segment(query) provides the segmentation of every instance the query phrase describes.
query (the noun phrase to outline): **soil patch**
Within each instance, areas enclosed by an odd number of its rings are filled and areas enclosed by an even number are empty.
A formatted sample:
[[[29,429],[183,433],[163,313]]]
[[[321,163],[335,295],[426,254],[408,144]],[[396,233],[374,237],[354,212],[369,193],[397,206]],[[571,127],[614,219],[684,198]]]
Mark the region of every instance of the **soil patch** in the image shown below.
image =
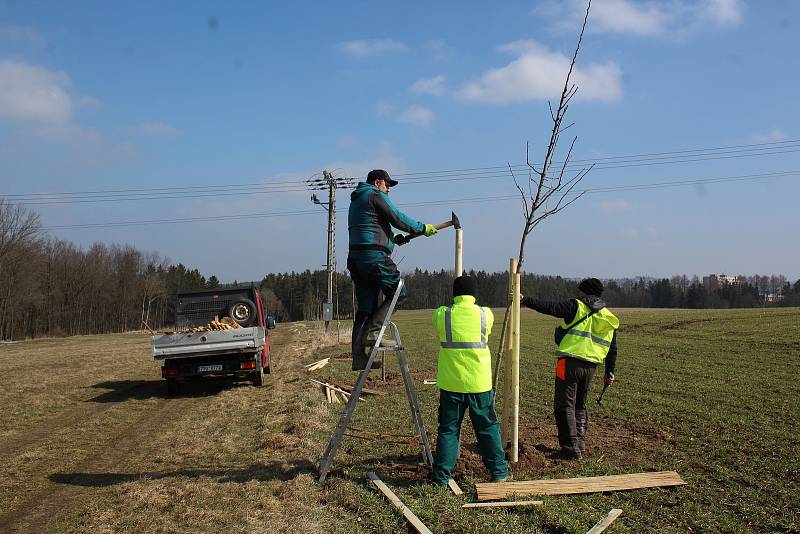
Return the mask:
[[[582,462],[601,462],[612,458],[615,466],[635,465],[655,455],[669,440],[669,435],[657,430],[614,420],[596,418],[590,421],[588,443]],[[550,418],[541,418],[521,422],[520,426],[519,461],[512,469],[515,479],[536,479],[553,475],[562,471],[564,462],[551,458],[558,450],[558,442],[554,421]],[[376,467],[396,483],[402,485],[412,485],[427,477],[428,469],[420,464],[419,454],[390,456],[377,461]],[[462,443],[460,455],[453,474],[456,481],[469,476],[487,481],[489,474],[483,464],[471,426],[465,417],[461,439]]]

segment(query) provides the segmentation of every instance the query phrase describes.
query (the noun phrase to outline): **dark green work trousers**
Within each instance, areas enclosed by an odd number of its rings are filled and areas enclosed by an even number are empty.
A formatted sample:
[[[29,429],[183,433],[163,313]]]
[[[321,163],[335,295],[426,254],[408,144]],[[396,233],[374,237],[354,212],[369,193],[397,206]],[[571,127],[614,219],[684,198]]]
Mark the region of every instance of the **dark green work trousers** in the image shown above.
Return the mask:
[[[432,476],[433,483],[447,485],[458,458],[460,441],[460,431],[464,415],[468,408],[482,459],[493,479],[505,478],[509,473],[508,467],[501,441],[500,426],[493,404],[493,391],[478,393],[458,393],[440,390],[439,417],[438,435]]]
[[[590,386],[596,370],[596,364],[571,357],[558,359],[556,374],[554,398],[554,412],[558,433],[559,445],[564,453],[580,456],[586,447],[586,436],[588,428],[588,415],[586,403]]]

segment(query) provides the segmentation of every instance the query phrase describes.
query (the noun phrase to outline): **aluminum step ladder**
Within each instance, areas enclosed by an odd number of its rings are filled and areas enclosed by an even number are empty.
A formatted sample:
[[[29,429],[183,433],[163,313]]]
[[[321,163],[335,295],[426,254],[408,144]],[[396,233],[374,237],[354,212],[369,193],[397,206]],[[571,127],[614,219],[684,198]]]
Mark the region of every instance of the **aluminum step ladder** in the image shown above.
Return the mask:
[[[365,369],[361,372],[349,400],[342,413],[338,424],[318,465],[320,483],[324,482],[330,471],[334,457],[340,445],[362,392],[372,366],[377,354],[396,353],[400,369],[404,382],[412,419],[418,435],[423,462],[431,468],[433,464],[433,456],[431,450],[429,438],[426,432],[409,368],[404,346],[402,344],[399,331],[395,323],[390,320],[396,306],[399,295],[405,282],[401,279],[394,294],[385,318],[382,324],[376,340],[371,349]],[[394,346],[380,346],[387,329],[391,330],[391,335],[394,341]]]

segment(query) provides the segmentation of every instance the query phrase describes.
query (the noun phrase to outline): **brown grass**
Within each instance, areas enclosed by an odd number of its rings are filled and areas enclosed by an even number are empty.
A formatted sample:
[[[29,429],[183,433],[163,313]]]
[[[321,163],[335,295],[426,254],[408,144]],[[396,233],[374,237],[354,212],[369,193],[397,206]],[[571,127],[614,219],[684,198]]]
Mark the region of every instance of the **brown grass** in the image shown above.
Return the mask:
[[[321,337],[316,325],[283,324],[272,334],[275,372],[265,389],[237,384],[207,384],[192,388],[186,396],[167,399],[157,364],[150,358],[148,337],[141,333],[29,341],[0,348],[0,363],[5,371],[0,401],[4,407],[0,422],[0,532],[280,532],[349,532],[350,515],[340,508],[320,503],[326,497],[315,481],[313,464],[320,452],[316,433],[330,431],[323,423],[330,409],[314,387],[306,386],[302,362],[307,354],[336,342],[335,334]]]

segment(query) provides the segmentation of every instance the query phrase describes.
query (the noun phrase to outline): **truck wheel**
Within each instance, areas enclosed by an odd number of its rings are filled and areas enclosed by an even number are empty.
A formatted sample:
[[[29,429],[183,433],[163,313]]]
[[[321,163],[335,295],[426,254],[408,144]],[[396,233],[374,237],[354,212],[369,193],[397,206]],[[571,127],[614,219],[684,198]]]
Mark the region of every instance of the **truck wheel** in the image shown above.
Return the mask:
[[[259,387],[263,387],[265,384],[265,378],[264,369],[259,369],[253,376],[251,380],[254,386]]]
[[[179,394],[181,389],[179,383],[175,379],[169,378],[171,379],[166,379],[167,392],[169,396],[174,396]]]
[[[238,324],[243,327],[250,326],[254,321],[256,317],[256,308],[254,303],[248,299],[243,299],[236,302],[231,305],[228,311],[228,315]]]

